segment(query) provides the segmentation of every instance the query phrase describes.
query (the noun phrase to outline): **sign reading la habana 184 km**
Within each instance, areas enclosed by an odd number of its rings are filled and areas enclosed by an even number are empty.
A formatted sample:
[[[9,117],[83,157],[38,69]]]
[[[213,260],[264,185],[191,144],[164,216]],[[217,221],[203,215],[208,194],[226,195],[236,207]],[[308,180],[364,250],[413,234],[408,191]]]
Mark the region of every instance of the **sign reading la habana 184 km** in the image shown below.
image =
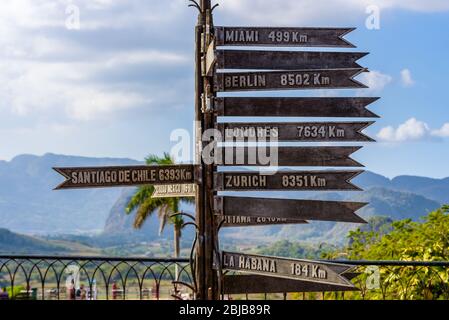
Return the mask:
[[[312,281],[316,283],[322,283],[339,285],[354,288],[354,286],[348,279],[340,275],[351,270],[354,266],[317,261],[284,258],[245,254],[230,252],[222,252],[222,265],[223,269],[282,278],[303,280],[304,281]]]
[[[195,182],[195,165],[173,165],[171,166],[127,166],[105,167],[60,168],[53,168],[67,179],[54,189],[100,188],[105,187],[130,186],[145,185],[176,184],[189,184]]]

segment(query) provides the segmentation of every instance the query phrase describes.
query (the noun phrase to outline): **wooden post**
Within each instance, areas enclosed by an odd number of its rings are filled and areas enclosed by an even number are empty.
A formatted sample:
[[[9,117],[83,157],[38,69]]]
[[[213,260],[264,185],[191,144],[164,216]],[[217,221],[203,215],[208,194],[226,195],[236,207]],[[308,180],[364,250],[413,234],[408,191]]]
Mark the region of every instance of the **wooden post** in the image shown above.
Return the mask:
[[[198,18],[198,23],[196,27],[196,52],[195,71],[196,75],[195,88],[196,142],[196,160],[200,167],[199,174],[200,182],[197,190],[196,201],[196,221],[198,228],[198,238],[196,250],[196,271],[197,291],[196,300],[213,300],[218,299],[217,274],[213,267],[214,248],[216,239],[216,233],[213,216],[213,207],[214,195],[213,188],[214,168],[213,164],[205,164],[202,158],[202,152],[204,145],[209,142],[202,142],[202,133],[209,129],[214,128],[215,122],[215,118],[211,110],[207,110],[207,99],[210,98],[212,85],[212,78],[202,75],[205,68],[207,48],[211,41],[211,34],[213,24],[211,10],[211,0],[200,0],[201,11]]]

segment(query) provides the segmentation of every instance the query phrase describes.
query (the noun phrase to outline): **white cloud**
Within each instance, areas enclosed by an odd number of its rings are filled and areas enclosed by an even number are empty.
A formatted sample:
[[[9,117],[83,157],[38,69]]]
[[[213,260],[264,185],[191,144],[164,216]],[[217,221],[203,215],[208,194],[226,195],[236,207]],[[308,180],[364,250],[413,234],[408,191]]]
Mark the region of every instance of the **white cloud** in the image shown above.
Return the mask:
[[[415,82],[412,77],[411,71],[408,69],[403,69],[401,72],[401,79],[402,83],[405,87],[409,87],[413,86]]]
[[[441,137],[439,138],[449,137],[449,123],[445,123],[440,129],[431,130],[428,124],[415,118],[411,118],[396,128],[389,126],[382,128],[377,135],[378,139],[382,141],[389,142],[397,142],[416,141],[425,140],[434,137]]]
[[[365,9],[369,6],[374,5],[378,6],[381,10],[393,10],[398,9],[422,12],[436,12],[449,10],[449,1],[445,0],[381,0],[334,0],[331,2],[327,0],[304,1],[292,0],[280,0],[276,1],[268,0],[227,0],[223,4],[221,9],[227,14],[243,18],[249,23],[257,23],[261,24],[276,23],[285,25],[298,22],[310,24],[319,21],[334,21],[339,20],[343,17],[347,20],[348,17],[360,15],[365,15]],[[335,12],[339,12],[336,16]]]
[[[432,134],[433,136],[442,137],[449,137],[449,123],[445,123],[440,129],[434,130],[433,129]]]
[[[390,75],[384,74],[378,71],[373,70],[373,71],[362,73],[359,77],[361,82],[362,82],[368,86],[370,91],[380,91],[384,89],[392,80],[392,78]]]

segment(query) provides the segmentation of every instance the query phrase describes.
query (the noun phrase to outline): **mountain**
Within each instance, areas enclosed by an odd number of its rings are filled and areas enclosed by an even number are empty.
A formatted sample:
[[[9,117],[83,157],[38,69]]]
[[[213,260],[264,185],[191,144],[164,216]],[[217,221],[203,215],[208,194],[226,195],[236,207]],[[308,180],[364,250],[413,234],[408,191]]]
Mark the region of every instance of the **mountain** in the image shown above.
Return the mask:
[[[127,216],[124,212],[125,205],[135,188],[117,188],[52,191],[63,179],[51,167],[78,166],[132,165],[141,163],[133,159],[95,158],[49,154],[41,156],[27,155],[20,155],[9,161],[0,161],[0,227],[26,234],[76,234],[101,233],[103,237],[128,237],[135,234],[144,239],[160,239],[158,235],[158,221],[156,216],[149,219],[140,232],[136,232],[132,226],[133,214]],[[366,192],[329,192],[323,193],[299,192],[271,192],[269,197],[302,198],[309,198],[325,200],[350,200],[372,202],[369,206],[361,210],[360,214],[365,217],[379,215],[387,216],[393,219],[411,218],[416,219],[444,203],[449,203],[449,178],[443,179],[409,176],[399,176],[392,179],[371,172],[367,172],[355,178],[354,182],[364,188]],[[334,237],[344,238],[344,234],[347,230],[347,225],[342,223],[336,224],[325,222],[318,222],[303,226],[291,226],[263,228],[228,229],[221,232],[225,238],[232,239],[230,235],[235,235],[237,240],[244,236],[262,240],[276,237],[292,237],[298,239],[322,241]],[[168,227],[162,238],[172,238],[172,229]],[[190,237],[193,231],[191,227],[187,227],[184,235]],[[245,193],[245,196],[261,196],[256,193]],[[192,206],[184,209],[192,213]]]
[[[51,167],[79,166],[128,165],[139,164],[134,160],[128,159],[94,158],[46,154],[42,156],[26,155],[18,156],[8,162],[0,161],[0,227],[23,233],[34,234],[91,232],[97,230],[101,230],[112,206],[122,192],[121,188],[77,190],[52,191],[54,187],[58,185],[63,179],[60,175],[53,171]]]
[[[0,254],[8,254],[12,253],[17,254],[63,254],[98,254],[98,250],[81,244],[62,241],[49,241],[39,238],[18,234],[2,228],[0,231]]]

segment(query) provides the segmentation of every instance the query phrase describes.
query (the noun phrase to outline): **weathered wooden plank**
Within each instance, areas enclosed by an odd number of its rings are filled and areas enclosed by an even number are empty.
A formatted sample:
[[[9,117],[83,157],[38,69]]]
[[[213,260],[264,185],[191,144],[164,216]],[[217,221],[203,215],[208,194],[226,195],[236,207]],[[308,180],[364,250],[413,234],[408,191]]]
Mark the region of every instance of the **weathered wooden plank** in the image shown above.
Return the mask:
[[[314,166],[337,167],[362,167],[364,166],[349,156],[363,147],[297,147],[259,146],[257,147],[220,147],[217,149],[215,165],[224,166]]]
[[[234,117],[238,116],[247,117],[355,117],[378,118],[379,116],[370,111],[366,107],[380,98],[341,98],[337,97],[329,98],[311,98],[281,97],[221,97],[215,99],[215,109],[217,116],[229,116]]]
[[[367,203],[350,202],[330,201],[305,200],[289,199],[252,198],[246,197],[216,196],[214,202],[214,208],[215,214],[222,215],[228,217],[261,217],[318,221],[348,222],[353,223],[365,223],[367,222],[356,214],[357,211],[367,205]]]
[[[195,183],[194,165],[171,165],[169,166],[125,166],[103,167],[84,167],[62,168],[54,168],[54,170],[64,176],[66,180],[54,189],[58,189],[97,188],[107,187],[128,186],[133,186],[149,184],[155,185],[162,184],[174,184]]]
[[[226,270],[230,270],[253,274],[278,278],[295,279],[309,282],[316,283],[354,287],[352,283],[340,274],[350,270],[355,267],[336,263],[299,259],[294,259],[256,255],[231,252],[222,252],[222,268]]]
[[[151,197],[154,198],[163,198],[184,197],[196,197],[196,190],[197,184],[167,184],[165,185],[154,185],[154,192]]]
[[[362,68],[356,61],[367,55],[369,53],[349,52],[326,52],[304,51],[267,51],[245,50],[216,50],[217,69],[235,69],[258,70],[286,70],[331,69]]]
[[[347,142],[354,141],[358,142],[375,141],[361,132],[375,122],[308,122],[286,123],[266,123],[216,123],[216,129],[220,131],[225,141],[252,141],[257,142],[274,140],[281,142],[286,141],[309,142]]]
[[[367,86],[354,79],[359,74],[368,70],[360,69],[340,69],[318,70],[296,71],[277,71],[255,72],[236,72],[216,73],[214,77],[214,92],[220,92],[244,91],[289,90],[312,89],[339,89],[362,88],[367,88]]]
[[[356,28],[297,28],[275,27],[215,27],[215,35],[218,46],[283,46],[306,47],[334,47],[351,48],[355,46],[342,38]]]
[[[320,191],[337,190],[362,190],[349,181],[364,171],[278,171],[273,174],[263,174],[257,171],[251,172],[247,171],[245,172],[219,172],[215,174],[215,191],[253,191],[276,190],[294,190],[298,191],[307,190]]]
[[[308,281],[296,280],[257,275],[225,275],[223,285],[223,294],[246,294],[269,293],[282,293],[305,292],[328,292],[351,291],[358,291],[359,289],[353,286],[338,285],[309,282]]]

